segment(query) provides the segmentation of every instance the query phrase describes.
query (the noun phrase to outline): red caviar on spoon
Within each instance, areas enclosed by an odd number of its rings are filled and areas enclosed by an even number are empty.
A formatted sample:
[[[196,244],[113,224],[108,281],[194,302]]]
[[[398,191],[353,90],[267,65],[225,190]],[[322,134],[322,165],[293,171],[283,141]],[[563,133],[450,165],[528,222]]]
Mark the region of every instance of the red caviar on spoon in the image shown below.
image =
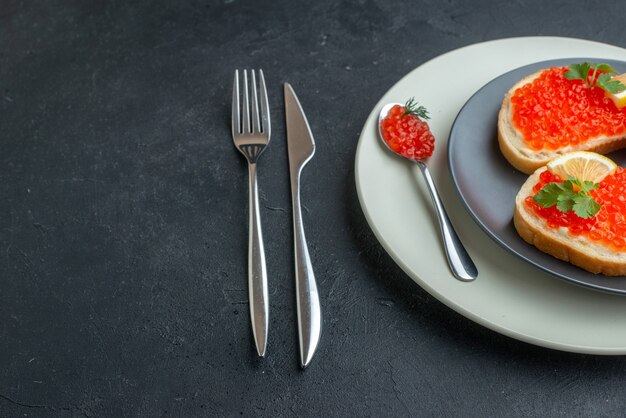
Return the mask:
[[[379,136],[385,147],[394,153],[417,164],[424,177],[426,185],[434,203],[449,266],[454,277],[461,281],[471,281],[477,278],[478,272],[476,267],[456,233],[449,219],[424,159],[432,155],[434,148],[434,138],[427,123],[424,121],[428,116],[425,108],[417,105],[412,98],[404,106],[396,103],[388,103],[381,108],[378,120],[378,130]]]
[[[418,160],[430,157],[434,150],[434,137],[427,122],[425,120],[429,119],[428,111],[423,106],[419,106],[411,97],[404,106],[397,104],[390,109],[386,116],[381,122],[380,129],[383,139],[390,148],[395,152],[407,158],[414,160]]]

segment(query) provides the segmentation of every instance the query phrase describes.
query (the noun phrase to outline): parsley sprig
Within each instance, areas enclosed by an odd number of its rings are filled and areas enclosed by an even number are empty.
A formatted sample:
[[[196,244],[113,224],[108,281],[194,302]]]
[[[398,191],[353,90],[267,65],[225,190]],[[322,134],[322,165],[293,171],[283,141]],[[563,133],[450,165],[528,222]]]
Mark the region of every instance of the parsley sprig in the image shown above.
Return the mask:
[[[405,107],[404,116],[409,115],[413,115],[421,119],[430,119],[427,109],[423,106],[419,105],[418,104],[413,97],[406,102]]]
[[[582,80],[591,87],[598,87],[610,93],[617,93],[626,90],[626,85],[617,80],[611,80],[611,74],[615,74],[617,73],[609,64],[601,63],[595,63],[583,62],[579,64],[572,64],[568,67],[568,71],[564,75],[566,78],[571,80],[578,79]],[[589,73],[592,69],[593,71],[589,79]]]
[[[581,181],[570,175],[569,178],[561,183],[553,182],[546,184],[542,188],[533,198],[535,202],[544,207],[548,208],[556,205],[558,210],[562,212],[568,212],[573,211],[580,217],[586,219],[595,215],[600,210],[601,206],[587,193],[598,188],[599,184],[589,181]]]

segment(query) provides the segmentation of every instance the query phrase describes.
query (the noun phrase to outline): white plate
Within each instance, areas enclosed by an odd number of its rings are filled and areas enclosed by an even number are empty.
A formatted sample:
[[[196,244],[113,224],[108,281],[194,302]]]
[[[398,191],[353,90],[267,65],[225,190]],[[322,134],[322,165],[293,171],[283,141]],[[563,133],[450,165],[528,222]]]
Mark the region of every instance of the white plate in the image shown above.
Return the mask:
[[[515,68],[535,62],[553,59],[580,56],[626,60],[626,50],[618,47],[579,39],[548,37],[527,37],[498,40],[472,45],[442,55],[416,68],[392,87],[382,98],[369,116],[362,131],[356,154],[356,181],[359,198],[367,220],[384,248],[405,272],[429,293],[462,315],[502,334],[537,345],[566,351],[609,355],[626,354],[626,297],[589,290],[560,280],[516,257],[491,240],[473,221],[454,190],[447,161],[447,141],[454,118],[471,95],[492,79]],[[430,126],[436,138],[436,151],[428,162],[450,217],[478,268],[479,274],[477,281],[465,284],[453,278],[447,265],[433,208],[418,168],[391,155],[376,137],[376,121],[380,107],[387,102],[403,102],[412,96],[427,107],[431,115]]]

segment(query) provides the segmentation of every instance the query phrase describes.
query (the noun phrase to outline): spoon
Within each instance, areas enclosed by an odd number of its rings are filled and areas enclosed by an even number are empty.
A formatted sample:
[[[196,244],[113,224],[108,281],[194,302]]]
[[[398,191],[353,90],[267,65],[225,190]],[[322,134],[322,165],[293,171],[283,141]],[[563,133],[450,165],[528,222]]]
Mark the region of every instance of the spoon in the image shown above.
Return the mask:
[[[436,209],[437,216],[449,266],[453,274],[458,280],[466,282],[474,280],[478,274],[477,268],[464,247],[452,225],[440,198],[434,182],[426,164],[424,160],[409,158],[391,149],[384,139],[381,129],[381,124],[383,120],[388,114],[392,107],[401,104],[395,103],[389,103],[382,107],[379,115],[378,124],[378,131],[381,142],[392,152],[417,164],[423,175],[430,194]]]

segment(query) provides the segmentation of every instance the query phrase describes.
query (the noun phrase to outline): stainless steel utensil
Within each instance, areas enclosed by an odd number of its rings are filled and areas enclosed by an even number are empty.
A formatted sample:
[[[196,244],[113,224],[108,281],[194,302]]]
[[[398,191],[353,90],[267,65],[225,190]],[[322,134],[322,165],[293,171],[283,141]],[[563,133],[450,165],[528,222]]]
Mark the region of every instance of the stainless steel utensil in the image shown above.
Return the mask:
[[[308,122],[295,93],[290,84],[284,83],[284,92],[288,148],[291,184],[294,232],[295,265],[297,309],[301,367],[306,367],[310,362],[318,345],[321,333],[321,309],[317,287],[304,233],[300,201],[300,177],[303,166],[311,159],[315,150],[315,143]]]
[[[418,165],[424,177],[428,189],[434,204],[439,222],[440,230],[443,240],[447,258],[449,265],[454,276],[461,281],[472,281],[477,277],[478,273],[477,269],[471,258],[464,247],[451,223],[437,191],[436,187],[425,161],[411,159],[399,154],[392,150],[384,140],[380,127],[382,121],[387,115],[393,106],[400,104],[396,103],[390,103],[383,106],[379,114],[378,125],[378,131],[380,140],[389,150],[395,154],[408,159]]]
[[[259,70],[259,98],[257,92],[255,71],[251,70],[251,83],[249,84],[246,70],[243,71],[243,78],[242,91],[243,103],[240,107],[240,98],[239,73],[236,69],[234,79],[232,105],[232,119],[231,123],[233,140],[235,145],[248,161],[249,175],[249,237],[248,270],[249,302],[252,328],[258,355],[263,357],[266,351],[268,330],[269,314],[267,275],[259,207],[257,181],[256,176],[258,159],[269,143],[271,128],[266,88],[262,70]]]

